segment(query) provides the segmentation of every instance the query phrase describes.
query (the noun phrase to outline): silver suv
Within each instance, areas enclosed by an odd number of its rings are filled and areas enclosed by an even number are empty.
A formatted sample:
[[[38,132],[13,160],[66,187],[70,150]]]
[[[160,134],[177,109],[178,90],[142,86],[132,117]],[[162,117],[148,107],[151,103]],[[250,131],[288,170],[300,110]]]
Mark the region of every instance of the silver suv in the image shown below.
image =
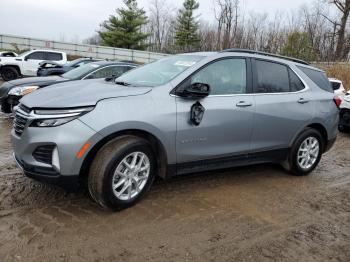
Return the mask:
[[[318,165],[322,154],[332,146],[337,136],[338,112],[331,86],[325,74],[302,61],[248,50],[227,50],[222,52],[182,54],[165,58],[130,71],[112,82],[96,81],[78,81],[55,85],[38,91],[23,98],[16,112],[12,134],[15,158],[27,177],[71,187],[85,181],[91,195],[101,206],[116,209],[128,207],[140,200],[150,187],[156,175],[163,178],[196,172],[269,162],[280,163],[291,173],[297,175],[307,175]]]

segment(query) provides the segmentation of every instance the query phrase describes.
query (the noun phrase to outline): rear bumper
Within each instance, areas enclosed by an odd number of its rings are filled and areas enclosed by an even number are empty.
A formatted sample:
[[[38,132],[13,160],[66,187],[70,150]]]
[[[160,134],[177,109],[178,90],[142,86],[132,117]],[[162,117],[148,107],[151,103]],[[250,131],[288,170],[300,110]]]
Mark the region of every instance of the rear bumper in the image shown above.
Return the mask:
[[[79,189],[80,185],[80,180],[78,175],[63,176],[57,172],[52,168],[35,166],[24,162],[24,161],[19,159],[14,153],[13,156],[19,168],[21,169],[25,176],[36,180],[45,183],[53,184],[64,188],[70,191],[75,191]]]

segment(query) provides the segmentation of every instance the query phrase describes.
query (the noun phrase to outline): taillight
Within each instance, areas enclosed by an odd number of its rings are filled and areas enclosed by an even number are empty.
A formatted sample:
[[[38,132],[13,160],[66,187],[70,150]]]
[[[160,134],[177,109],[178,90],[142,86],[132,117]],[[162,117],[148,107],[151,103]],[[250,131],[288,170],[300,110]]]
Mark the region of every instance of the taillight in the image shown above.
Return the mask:
[[[337,107],[339,108],[340,105],[342,101],[339,97],[334,97],[334,99],[333,99]]]

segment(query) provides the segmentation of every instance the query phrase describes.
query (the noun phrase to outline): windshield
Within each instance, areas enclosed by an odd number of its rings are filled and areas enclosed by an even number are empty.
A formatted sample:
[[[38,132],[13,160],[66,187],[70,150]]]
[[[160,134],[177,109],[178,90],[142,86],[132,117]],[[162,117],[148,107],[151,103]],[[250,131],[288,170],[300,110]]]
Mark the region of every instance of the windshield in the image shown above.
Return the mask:
[[[68,79],[80,79],[95,69],[99,68],[100,66],[97,64],[92,63],[88,63],[77,68],[71,70],[63,74],[62,77]]]
[[[21,56],[25,56],[33,51],[31,50],[24,52],[19,55]]]
[[[195,64],[199,61],[204,58],[204,56],[186,55],[177,55],[164,58],[154,62],[130,71],[127,73],[116,79],[116,82],[122,82],[126,83],[130,85],[134,85],[138,86],[140,85],[153,87],[162,85],[167,83],[184,71]]]
[[[70,61],[65,64],[65,66],[70,66],[68,67],[73,66],[76,64],[82,61],[82,59],[76,59],[71,61]]]

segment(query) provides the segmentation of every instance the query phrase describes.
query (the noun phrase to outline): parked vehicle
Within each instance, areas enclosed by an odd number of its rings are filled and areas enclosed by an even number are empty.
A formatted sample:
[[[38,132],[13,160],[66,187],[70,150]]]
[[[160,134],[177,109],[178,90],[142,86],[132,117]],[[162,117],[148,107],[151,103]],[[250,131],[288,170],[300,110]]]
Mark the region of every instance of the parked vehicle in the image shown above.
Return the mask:
[[[16,79],[21,76],[36,76],[37,71],[39,66],[39,63],[45,60],[55,61],[58,63],[63,64],[67,62],[67,58],[66,53],[52,50],[32,50],[21,54],[15,57],[0,57],[0,68],[1,76],[4,81],[8,81]]]
[[[18,55],[17,53],[10,51],[1,51],[0,53],[0,57],[17,57]]]
[[[347,92],[342,98],[342,100],[340,106],[339,118],[340,118],[338,127],[340,132],[345,132],[350,130],[350,92]]]
[[[70,61],[63,65],[59,63],[52,61],[44,61],[39,64],[39,67],[37,71],[37,76],[61,75],[73,69],[88,63],[100,61],[103,61],[100,59],[84,58],[80,58],[72,61]]]
[[[346,89],[345,89],[341,80],[333,78],[329,78],[329,80],[333,89],[334,93],[339,97],[345,96],[343,95],[346,93]]]
[[[302,61],[254,51],[233,49],[217,53],[196,53],[171,56],[135,69],[110,82],[84,82],[64,83],[52,88],[43,89],[24,97],[16,111],[12,136],[15,159],[26,175],[38,180],[70,186],[86,181],[92,198],[101,206],[116,209],[129,207],[141,199],[151,186],[156,175],[165,178],[175,175],[268,162],[280,163],[294,175],[306,175],[314,170],[323,155],[333,144],[337,135],[338,109],[333,99],[334,95],[325,73]]]
[[[100,62],[89,63],[74,69],[60,76],[34,77],[19,79],[6,82],[0,87],[0,95],[1,111],[5,113],[11,113],[13,107],[17,105],[22,97],[40,88],[43,88],[54,84],[76,80],[104,78],[118,77],[125,72],[138,66],[137,64],[117,62],[100,61]]]

